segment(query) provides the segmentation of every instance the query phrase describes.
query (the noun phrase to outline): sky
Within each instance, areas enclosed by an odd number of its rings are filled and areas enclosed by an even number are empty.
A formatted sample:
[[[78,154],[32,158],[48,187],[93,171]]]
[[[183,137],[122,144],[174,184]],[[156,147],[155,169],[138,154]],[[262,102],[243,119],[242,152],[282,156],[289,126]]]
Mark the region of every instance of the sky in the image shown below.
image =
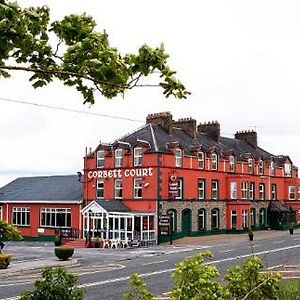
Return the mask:
[[[296,166],[300,166],[300,117],[300,1],[257,0],[245,1],[221,0],[197,1],[189,0],[117,1],[90,0],[86,1],[23,0],[18,2],[22,7],[45,5],[50,7],[52,21],[62,19],[65,15],[87,13],[95,18],[99,32],[105,29],[109,36],[110,44],[118,48],[122,54],[136,53],[139,47],[145,43],[155,47],[163,43],[169,56],[168,65],[177,72],[177,76],[192,94],[185,100],[164,97],[160,88],[136,88],[122,96],[109,101],[99,94],[96,95],[96,102],[93,106],[83,105],[83,98],[75,89],[67,87],[56,81],[46,87],[34,90],[28,81],[28,74],[17,72],[9,79],[0,79],[0,187],[19,177],[44,175],[75,174],[83,169],[83,159],[86,147],[95,149],[99,142],[111,142],[142,126],[148,113],[170,111],[175,119],[193,116],[198,122],[219,121],[222,136],[233,137],[235,132],[241,130],[257,130],[259,146],[276,155],[289,155]],[[46,106],[54,106],[87,112],[81,113],[5,101],[5,99],[34,103]],[[105,117],[101,115],[108,115],[121,118]]]

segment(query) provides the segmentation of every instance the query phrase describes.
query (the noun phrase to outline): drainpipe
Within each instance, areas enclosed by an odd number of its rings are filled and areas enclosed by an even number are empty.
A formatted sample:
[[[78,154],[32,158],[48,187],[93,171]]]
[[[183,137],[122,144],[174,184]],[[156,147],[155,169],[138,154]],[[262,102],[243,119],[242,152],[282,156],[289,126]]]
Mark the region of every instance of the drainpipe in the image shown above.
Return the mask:
[[[157,209],[157,244],[159,244],[159,239],[160,235],[159,230],[159,221],[161,213],[161,200],[162,202],[161,195],[161,172],[160,163],[161,153],[157,152]]]

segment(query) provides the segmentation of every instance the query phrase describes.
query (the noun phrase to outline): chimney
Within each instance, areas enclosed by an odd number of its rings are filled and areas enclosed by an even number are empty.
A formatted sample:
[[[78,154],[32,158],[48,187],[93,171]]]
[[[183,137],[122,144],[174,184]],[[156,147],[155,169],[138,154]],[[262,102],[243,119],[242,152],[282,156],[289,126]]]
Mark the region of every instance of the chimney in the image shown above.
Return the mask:
[[[257,132],[252,130],[253,131],[248,130],[250,131],[240,131],[235,133],[235,139],[242,140],[244,141],[255,148],[257,147]]]
[[[149,123],[152,124],[160,125],[166,132],[171,133],[172,133],[173,122],[172,118],[172,114],[169,112],[163,112],[159,113],[149,114],[146,119],[146,123],[149,124]]]
[[[206,134],[216,142],[219,142],[220,132],[220,124],[216,121],[211,121],[213,122],[204,123],[200,123],[197,128],[198,133],[204,133]]]
[[[197,127],[196,120],[191,118],[184,118],[180,119],[176,120],[178,121],[173,122],[173,126],[179,128],[183,129],[191,138],[195,138],[196,137],[196,133]]]

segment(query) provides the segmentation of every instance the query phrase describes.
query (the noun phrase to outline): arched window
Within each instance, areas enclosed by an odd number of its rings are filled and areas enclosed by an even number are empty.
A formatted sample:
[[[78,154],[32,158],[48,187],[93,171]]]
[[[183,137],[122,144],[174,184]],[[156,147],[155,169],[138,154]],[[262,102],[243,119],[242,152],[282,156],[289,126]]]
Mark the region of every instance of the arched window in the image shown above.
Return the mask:
[[[211,228],[212,230],[216,230],[220,228],[219,219],[220,215],[219,213],[219,209],[217,208],[215,208],[211,210]]]
[[[204,152],[199,152],[198,155],[198,168],[200,169],[204,169],[205,167],[205,157]]]
[[[212,153],[214,154],[211,154],[211,170],[218,170],[218,155],[216,153]]]
[[[264,164],[263,160],[259,160],[258,165],[258,175],[263,175],[264,173]]]
[[[261,226],[265,226],[267,225],[266,218],[266,210],[265,208],[261,208],[259,211],[259,225]]]
[[[256,210],[255,208],[251,208],[250,213],[250,223],[251,227],[255,227],[256,225]]]
[[[167,213],[170,217],[170,222],[172,233],[176,233],[177,231],[177,211],[174,209],[169,209],[167,212]]]
[[[203,231],[206,230],[206,210],[204,208],[200,208],[202,209],[199,209],[198,214],[198,227],[199,231]]]

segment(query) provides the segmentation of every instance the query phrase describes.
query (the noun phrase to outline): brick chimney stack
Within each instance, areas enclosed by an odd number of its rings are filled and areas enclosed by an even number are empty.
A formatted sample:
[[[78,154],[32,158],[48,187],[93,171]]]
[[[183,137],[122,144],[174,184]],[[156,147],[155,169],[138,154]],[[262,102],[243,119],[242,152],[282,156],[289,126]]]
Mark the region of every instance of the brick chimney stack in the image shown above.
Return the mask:
[[[173,126],[179,128],[183,129],[191,138],[195,138],[196,137],[197,129],[197,123],[195,119],[189,118],[182,118],[175,121],[173,122]]]
[[[149,123],[152,124],[160,125],[166,132],[171,133],[172,133],[173,122],[172,115],[170,112],[163,112],[159,113],[149,114],[146,118],[146,123],[149,124]]]
[[[220,124],[216,121],[211,121],[213,122],[204,123],[200,123],[197,128],[198,133],[204,133],[206,134],[216,142],[219,142],[220,132]]]
[[[248,130],[250,131],[239,131],[235,133],[235,139],[242,140],[246,142],[250,145],[256,148],[258,144],[257,141],[257,132],[252,130],[253,131]]]

